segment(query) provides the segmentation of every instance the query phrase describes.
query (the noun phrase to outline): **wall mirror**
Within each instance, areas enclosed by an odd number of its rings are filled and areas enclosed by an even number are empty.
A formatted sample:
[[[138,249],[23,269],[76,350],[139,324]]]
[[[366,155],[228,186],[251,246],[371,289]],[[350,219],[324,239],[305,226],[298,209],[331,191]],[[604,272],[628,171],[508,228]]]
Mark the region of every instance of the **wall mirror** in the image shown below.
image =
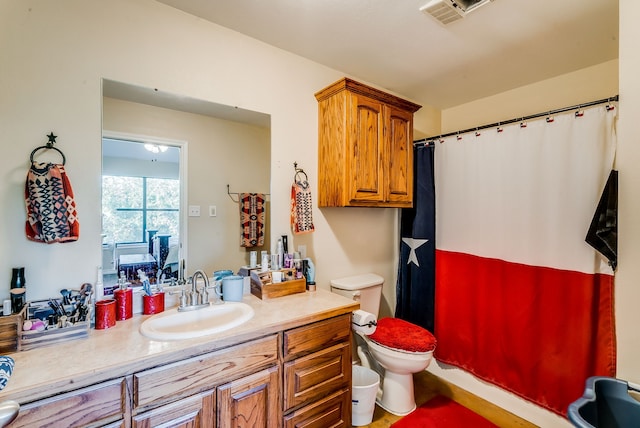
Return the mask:
[[[262,247],[241,247],[240,207],[238,200],[239,193],[270,193],[270,115],[168,93],[151,88],[103,79],[103,175],[103,232],[102,251],[105,288],[115,283],[123,262],[127,275],[135,279],[136,263],[157,263],[166,276],[178,274],[184,262],[185,277],[201,268],[210,275],[217,269],[236,269],[247,264],[249,251],[269,248],[270,217],[268,200],[265,208],[264,243]]]

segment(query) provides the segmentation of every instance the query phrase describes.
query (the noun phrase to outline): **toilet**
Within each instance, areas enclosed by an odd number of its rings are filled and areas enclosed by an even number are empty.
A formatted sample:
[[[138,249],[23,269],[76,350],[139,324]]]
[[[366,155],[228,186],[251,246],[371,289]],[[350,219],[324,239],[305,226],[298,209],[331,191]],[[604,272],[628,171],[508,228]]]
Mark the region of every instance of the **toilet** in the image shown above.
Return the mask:
[[[396,318],[383,318],[378,320],[375,332],[367,336],[359,332],[355,336],[356,352],[362,365],[374,369],[379,373],[382,380],[376,403],[388,412],[400,416],[409,415],[416,407],[414,393],[413,374],[426,369],[431,361],[436,344],[436,339],[429,331],[412,323]],[[331,291],[360,302],[360,310],[372,313],[377,319],[384,280],[380,275],[370,273],[330,280]]]

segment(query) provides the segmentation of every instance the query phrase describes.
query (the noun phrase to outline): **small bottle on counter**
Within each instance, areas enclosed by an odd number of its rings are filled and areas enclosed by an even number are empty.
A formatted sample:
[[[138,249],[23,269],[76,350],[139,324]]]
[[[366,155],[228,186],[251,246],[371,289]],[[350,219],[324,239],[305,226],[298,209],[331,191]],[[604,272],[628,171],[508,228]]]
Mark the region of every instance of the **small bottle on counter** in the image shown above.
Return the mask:
[[[272,270],[277,270],[282,268],[283,266],[284,254],[283,243],[282,238],[278,238],[276,249],[276,252],[277,266],[272,268],[274,269]]]
[[[95,301],[98,301],[104,298],[104,293],[103,274],[103,270],[102,266],[98,266],[97,269],[97,274],[95,290]]]
[[[303,263],[306,281],[306,287],[308,291],[316,291],[315,274],[315,266],[310,258],[304,258]]]

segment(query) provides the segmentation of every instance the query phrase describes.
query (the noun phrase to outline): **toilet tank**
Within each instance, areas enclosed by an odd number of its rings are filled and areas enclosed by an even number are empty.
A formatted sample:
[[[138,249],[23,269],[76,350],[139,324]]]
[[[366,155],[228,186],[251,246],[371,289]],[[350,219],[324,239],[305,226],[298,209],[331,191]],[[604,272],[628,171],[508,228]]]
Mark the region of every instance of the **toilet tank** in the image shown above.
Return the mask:
[[[378,317],[382,287],[385,279],[377,274],[369,273],[365,274],[351,276],[333,280],[330,281],[331,291],[349,298],[360,302],[360,309],[373,314]]]

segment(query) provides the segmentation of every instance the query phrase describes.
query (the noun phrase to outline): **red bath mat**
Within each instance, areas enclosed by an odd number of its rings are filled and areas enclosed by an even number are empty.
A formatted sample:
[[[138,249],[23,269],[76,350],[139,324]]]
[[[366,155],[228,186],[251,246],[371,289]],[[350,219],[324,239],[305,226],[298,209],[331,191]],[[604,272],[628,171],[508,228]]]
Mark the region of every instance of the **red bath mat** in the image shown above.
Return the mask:
[[[391,428],[415,428],[419,427],[446,428],[465,428],[469,427],[478,428],[495,428],[499,427],[488,420],[444,396],[438,395],[419,407],[413,412],[391,425]]]

